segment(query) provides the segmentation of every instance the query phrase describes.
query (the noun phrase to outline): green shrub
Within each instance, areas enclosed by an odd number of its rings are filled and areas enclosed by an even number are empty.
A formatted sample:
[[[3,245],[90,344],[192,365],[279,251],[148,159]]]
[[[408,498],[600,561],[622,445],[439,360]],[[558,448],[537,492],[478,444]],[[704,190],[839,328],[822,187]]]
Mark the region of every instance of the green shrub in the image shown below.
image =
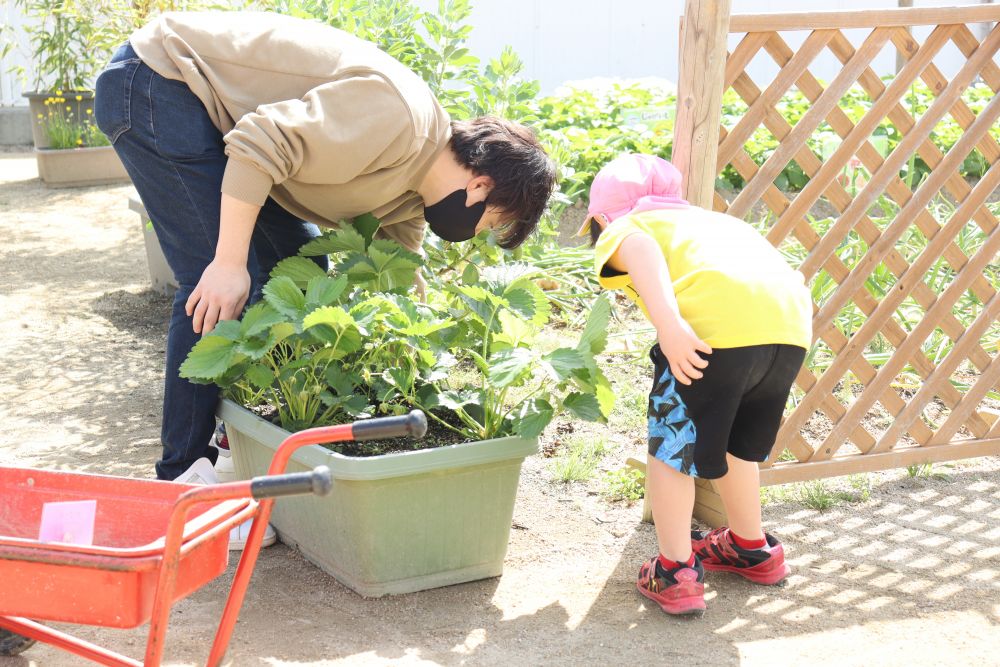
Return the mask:
[[[605,482],[604,496],[610,501],[619,501],[634,502],[643,498],[645,491],[643,473],[637,469],[629,468],[618,469],[607,474]]]
[[[551,308],[545,295],[535,284],[536,269],[522,264],[508,264],[464,273],[462,282],[428,292],[428,303],[417,302],[412,291],[421,258],[392,241],[372,239],[378,220],[365,215],[351,227],[333,231],[301,248],[300,255],[278,263],[263,291],[263,301],[248,309],[241,321],[224,321],[196,344],[181,368],[181,375],[195,382],[218,384],[233,398],[257,397],[277,408],[281,424],[291,431],[377,414],[398,414],[419,407],[443,427],[476,441],[506,435],[537,436],[558,412],[565,411],[583,420],[605,421],[614,403],[610,385],[594,359],[605,348],[610,306],[605,298],[596,299],[577,345],[545,351],[535,344],[537,335],[548,320]],[[331,276],[306,257],[326,254],[334,260]]]

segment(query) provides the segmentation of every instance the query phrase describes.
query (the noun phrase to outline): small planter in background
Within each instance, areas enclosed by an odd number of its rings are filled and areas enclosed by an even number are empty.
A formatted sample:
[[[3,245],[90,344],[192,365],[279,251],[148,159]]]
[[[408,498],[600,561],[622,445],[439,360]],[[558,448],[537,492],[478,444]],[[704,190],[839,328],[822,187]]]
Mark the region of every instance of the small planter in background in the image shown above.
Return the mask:
[[[137,194],[133,192],[129,197],[129,208],[139,214],[141,228],[143,236],[152,287],[157,292],[172,297],[179,286],[165,258],[147,212]]]
[[[111,146],[100,146],[74,149],[35,149],[37,167],[41,180],[50,187],[77,187],[108,184],[129,183],[129,178],[120,159]]]
[[[69,91],[65,93],[26,93],[31,113],[32,133],[39,177],[49,187],[75,187],[129,182],[129,177],[120,159],[93,122],[93,93],[89,91]]]
[[[57,97],[57,93],[53,91],[45,92],[24,92],[23,97],[28,99],[31,116],[32,135],[34,146],[38,149],[45,149],[51,146],[50,138],[46,129],[45,122],[50,109],[46,101]],[[93,91],[77,91],[73,90],[58,96],[65,99],[64,106],[69,106],[74,118],[84,118],[93,114],[94,95]]]
[[[306,558],[361,595],[369,597],[412,592],[501,575],[507,548],[520,470],[525,457],[538,451],[538,439],[507,438],[363,458],[347,457],[317,445],[302,447],[290,459],[288,472],[305,471],[322,464],[330,468],[334,478],[333,492],[324,498],[288,498],[274,505],[271,521],[283,542],[299,549]],[[265,474],[277,449],[289,433],[228,400],[223,400],[217,414],[225,421],[238,477],[245,479]]]

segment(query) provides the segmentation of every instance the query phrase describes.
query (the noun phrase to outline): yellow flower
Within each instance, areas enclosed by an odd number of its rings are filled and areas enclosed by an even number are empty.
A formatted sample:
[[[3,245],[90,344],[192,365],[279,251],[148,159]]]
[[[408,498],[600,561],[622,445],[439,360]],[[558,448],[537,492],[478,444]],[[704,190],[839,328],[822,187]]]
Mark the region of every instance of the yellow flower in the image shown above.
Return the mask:
[[[77,140],[77,145],[81,146],[83,145],[83,141],[82,138]]]
[[[83,100],[82,95],[77,95],[75,99],[76,99],[78,102]]]
[[[36,115],[38,119],[42,119],[43,118],[43,114],[40,113]]]
[[[88,115],[90,115],[93,113],[93,109],[89,108],[85,110]]]
[[[63,92],[61,89],[55,91],[57,96],[62,96]]]
[[[65,107],[66,111],[71,111],[71,107],[69,106],[67,106]]]

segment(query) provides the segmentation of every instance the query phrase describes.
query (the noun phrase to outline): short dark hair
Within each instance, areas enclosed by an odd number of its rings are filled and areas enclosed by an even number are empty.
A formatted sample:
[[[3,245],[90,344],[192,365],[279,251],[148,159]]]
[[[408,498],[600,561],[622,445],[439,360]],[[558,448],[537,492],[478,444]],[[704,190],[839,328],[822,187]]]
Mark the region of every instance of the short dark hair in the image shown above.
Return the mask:
[[[598,240],[604,229],[592,217],[589,221],[589,227],[590,243],[591,247],[595,247]]]
[[[499,245],[506,249],[517,248],[535,229],[556,183],[556,167],[539,142],[534,132],[524,125],[492,116],[487,116],[464,121],[451,121],[452,136],[450,146],[460,164],[470,169],[477,175],[488,175],[495,183],[485,203],[502,210],[505,222],[494,231]]]

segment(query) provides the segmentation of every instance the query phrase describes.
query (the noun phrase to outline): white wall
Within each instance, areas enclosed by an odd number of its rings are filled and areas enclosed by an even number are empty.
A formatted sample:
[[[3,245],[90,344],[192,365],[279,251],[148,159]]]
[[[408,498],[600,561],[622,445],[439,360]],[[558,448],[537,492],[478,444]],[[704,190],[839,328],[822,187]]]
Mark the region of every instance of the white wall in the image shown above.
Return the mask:
[[[660,77],[676,82],[678,66],[677,44],[678,18],[685,0],[473,0],[473,30],[469,44],[473,53],[485,60],[497,56],[505,45],[512,45],[526,64],[525,76],[540,80],[543,93],[550,93],[565,81],[596,77]],[[752,13],[813,10],[824,11],[840,10],[847,11],[897,6],[897,0],[732,0],[732,13]],[[0,105],[21,104],[20,83],[6,71],[12,63],[24,61],[19,54],[0,62]],[[762,54],[749,67],[750,76],[760,85],[766,85],[778,68]],[[964,59],[954,46],[947,46],[935,61],[947,76],[960,67]],[[825,53],[809,70],[816,76],[829,81],[839,70],[839,61]],[[890,45],[875,62],[878,73],[884,74],[894,71],[895,55]],[[21,19],[13,9],[11,0],[3,0],[1,18],[17,31]],[[965,5],[979,4],[982,0],[915,0],[915,6]],[[805,38],[806,33],[788,33],[786,39],[794,49]],[[415,0],[416,4],[427,10],[436,10],[438,0]],[[863,31],[849,35],[853,43],[859,44],[864,35]],[[929,29],[916,29],[917,38],[925,36]]]
[[[28,66],[26,58],[21,52],[16,51],[0,60],[0,106],[7,106],[13,104],[26,105],[28,101],[21,99],[21,83],[17,77],[7,71],[12,67],[18,65]],[[10,0],[3,0],[0,4],[0,25],[9,29],[8,33],[4,36],[8,38],[12,36],[19,39],[22,47],[21,51],[26,51],[22,26],[23,19]]]
[[[476,26],[470,37],[471,52],[484,59],[498,55],[505,44],[513,46],[526,64],[525,75],[540,80],[543,93],[550,93],[565,81],[594,77],[662,77],[676,83],[678,72],[678,18],[684,7],[684,0],[478,0],[474,0],[472,24]],[[898,7],[898,0],[732,0],[733,14],[793,11],[845,11]],[[749,69],[751,77],[764,86],[778,69],[765,55],[754,60]],[[819,78],[829,81],[839,71],[840,63],[832,55],[824,54],[810,70]],[[947,76],[959,68],[965,59],[953,46],[948,46],[936,61]],[[874,63],[879,74],[892,73],[895,65],[895,52],[888,46]],[[914,0],[917,7],[980,4],[981,0]],[[793,49],[805,39],[807,33],[786,33],[786,39]],[[438,0],[414,0],[425,10],[434,10]],[[848,32],[851,43],[860,44],[865,31]],[[921,40],[930,29],[916,29],[914,34]],[[731,47],[736,45],[739,35],[731,38]]]

